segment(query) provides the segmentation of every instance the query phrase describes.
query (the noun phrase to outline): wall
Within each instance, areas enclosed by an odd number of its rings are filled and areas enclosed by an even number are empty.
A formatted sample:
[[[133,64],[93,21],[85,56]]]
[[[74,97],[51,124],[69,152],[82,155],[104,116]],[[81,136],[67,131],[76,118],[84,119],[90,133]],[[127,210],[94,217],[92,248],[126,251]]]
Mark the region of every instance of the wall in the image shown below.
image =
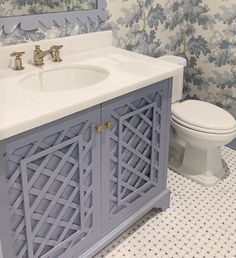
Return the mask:
[[[114,12],[113,16],[116,44],[122,47],[156,57],[165,54],[172,53],[186,57],[188,61],[185,78],[185,98],[195,98],[208,101],[216,104],[224,108],[230,112],[236,117],[236,4],[235,0],[160,0],[132,1],[128,0],[119,1],[109,0],[115,6],[114,10],[120,10],[119,13]]]
[[[57,12],[71,11],[76,10],[85,10],[92,9],[96,8],[96,0],[76,1],[71,0],[63,1],[49,1],[39,0],[35,1],[29,0],[22,0],[18,1],[14,0],[9,0],[5,1],[1,0],[0,3],[0,10],[1,16],[16,16],[34,14],[48,13]]]
[[[18,29],[11,35],[6,35],[0,32],[0,44],[4,45],[37,40],[47,38],[61,37],[100,30],[107,30],[112,25],[114,33],[114,42],[117,46],[152,56],[157,57],[164,54],[172,53],[183,56],[188,59],[188,65],[185,76],[185,98],[194,98],[208,101],[216,104],[231,112],[236,118],[236,5],[235,0],[122,0],[108,0],[108,8],[110,15],[110,20],[105,23],[100,23],[80,24],[74,27],[68,24],[62,28],[54,27],[48,30],[41,28],[32,32],[25,32]]]

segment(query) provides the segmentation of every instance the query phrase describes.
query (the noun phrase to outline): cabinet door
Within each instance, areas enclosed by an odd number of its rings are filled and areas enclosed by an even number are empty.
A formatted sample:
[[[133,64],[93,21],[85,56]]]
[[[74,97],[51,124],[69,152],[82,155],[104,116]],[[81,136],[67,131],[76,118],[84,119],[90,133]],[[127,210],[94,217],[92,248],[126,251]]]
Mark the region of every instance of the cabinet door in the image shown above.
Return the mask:
[[[170,94],[170,81],[167,80],[160,83],[152,85],[144,89],[139,90],[103,104],[102,109],[102,119],[104,123],[107,121],[108,128],[103,132],[102,153],[102,194],[103,230],[114,227],[160,193],[165,188],[166,172],[166,134],[169,134],[169,127],[167,121],[169,118]]]
[[[60,257],[68,257],[69,252],[82,249],[92,242],[99,234],[100,202],[100,193],[99,189],[100,179],[100,137],[95,130],[95,126],[100,120],[100,108],[98,107],[89,111],[79,113],[75,116],[66,119],[62,122],[56,122],[45,129],[8,144],[6,178],[8,189],[8,201],[10,209],[11,222],[14,244],[14,253],[17,258]]]

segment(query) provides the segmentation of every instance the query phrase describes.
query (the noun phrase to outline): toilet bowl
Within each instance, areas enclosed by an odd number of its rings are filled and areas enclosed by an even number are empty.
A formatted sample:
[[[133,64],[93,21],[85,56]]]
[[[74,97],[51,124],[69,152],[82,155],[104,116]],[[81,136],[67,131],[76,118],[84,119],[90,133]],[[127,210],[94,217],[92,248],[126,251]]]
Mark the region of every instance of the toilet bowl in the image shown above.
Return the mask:
[[[188,177],[201,184],[208,186],[213,186],[226,175],[226,172],[222,165],[221,154],[221,146],[225,145],[232,141],[236,136],[236,125],[235,120],[229,113],[218,107],[209,103],[195,100],[188,100],[181,103],[173,104],[172,109],[171,125],[175,131],[175,136],[181,139],[177,141],[173,141],[173,135],[171,144],[182,144],[184,151],[181,162],[177,163],[170,158],[170,167],[181,174]]]
[[[213,186],[220,180],[226,176],[226,172],[222,164],[221,153],[221,147],[232,141],[236,136],[236,122],[233,116],[221,108],[207,102],[196,100],[191,100],[181,101],[180,96],[182,93],[182,82],[179,74],[177,78],[174,77],[173,89],[172,108],[170,146],[169,167],[175,171],[205,186]],[[186,63],[185,59],[173,56],[165,56],[160,59],[169,62],[173,62],[183,66],[184,67]]]

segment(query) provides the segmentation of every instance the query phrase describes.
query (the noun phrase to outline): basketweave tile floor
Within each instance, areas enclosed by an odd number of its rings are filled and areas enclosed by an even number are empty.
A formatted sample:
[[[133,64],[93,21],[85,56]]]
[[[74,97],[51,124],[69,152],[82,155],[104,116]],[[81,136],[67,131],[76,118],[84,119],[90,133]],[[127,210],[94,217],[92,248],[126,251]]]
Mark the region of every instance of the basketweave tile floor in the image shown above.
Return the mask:
[[[170,208],[164,212],[153,210],[132,226],[98,254],[94,258],[99,258],[103,257],[110,258],[133,257],[142,258],[144,257],[171,258],[236,258],[236,152],[226,147],[222,149],[222,156],[228,171],[228,176],[214,187],[207,188],[197,184],[189,179],[170,171],[168,175],[168,187],[171,191],[171,201]]]

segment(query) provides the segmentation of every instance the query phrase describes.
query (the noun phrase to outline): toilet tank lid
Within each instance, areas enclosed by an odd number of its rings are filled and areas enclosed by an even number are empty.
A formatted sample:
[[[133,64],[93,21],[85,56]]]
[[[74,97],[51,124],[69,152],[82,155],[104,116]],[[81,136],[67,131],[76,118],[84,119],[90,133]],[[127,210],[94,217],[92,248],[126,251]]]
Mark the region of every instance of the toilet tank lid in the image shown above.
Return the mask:
[[[187,64],[187,60],[185,58],[173,55],[165,55],[161,57],[158,59],[165,61],[173,63],[178,64],[185,67]]]
[[[205,102],[197,100],[187,100],[181,103],[177,103],[172,105],[172,115],[176,117],[180,120],[191,125],[201,128],[217,130],[227,130],[231,129],[236,128],[236,122],[234,118],[231,114],[219,107],[210,103]]]

